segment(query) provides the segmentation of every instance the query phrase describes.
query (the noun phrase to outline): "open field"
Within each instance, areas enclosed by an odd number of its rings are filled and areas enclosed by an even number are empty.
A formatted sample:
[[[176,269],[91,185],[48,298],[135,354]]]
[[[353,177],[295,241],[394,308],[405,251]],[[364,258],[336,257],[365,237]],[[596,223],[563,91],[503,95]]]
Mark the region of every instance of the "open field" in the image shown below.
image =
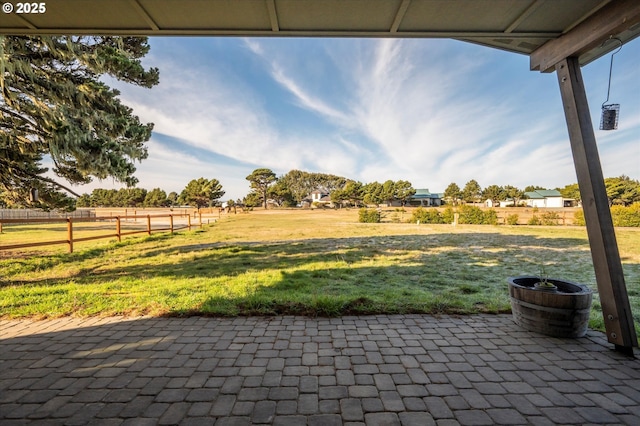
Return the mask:
[[[223,214],[218,222],[197,231],[129,238],[120,243],[107,240],[78,245],[74,254],[68,254],[51,247],[41,249],[38,256],[25,252],[0,252],[0,318],[105,315],[204,315],[299,314],[328,316],[350,313],[442,313],[509,312],[506,276],[540,274],[542,264],[549,276],[585,283],[596,291],[595,282],[585,228],[576,227],[479,226],[423,225],[393,223],[357,224],[357,210],[293,211],[255,211],[248,214]],[[637,329],[640,329],[640,229],[618,229],[617,233]],[[13,226],[2,234],[3,243],[51,231]],[[603,330],[600,308],[596,295],[590,326]]]

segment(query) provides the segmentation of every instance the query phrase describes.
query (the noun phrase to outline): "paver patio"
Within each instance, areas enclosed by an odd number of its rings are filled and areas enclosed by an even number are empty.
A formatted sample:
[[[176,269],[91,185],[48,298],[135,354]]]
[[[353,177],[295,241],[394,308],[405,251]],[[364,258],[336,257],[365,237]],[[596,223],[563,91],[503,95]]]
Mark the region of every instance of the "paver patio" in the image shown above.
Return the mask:
[[[279,317],[219,318],[67,318],[43,321],[0,321],[0,424],[131,425],[159,424],[236,425],[263,424],[286,425],[395,425],[640,424],[640,360],[613,351],[600,332],[590,331],[585,338],[570,340],[547,337],[520,329],[508,315],[441,316],[413,315],[392,315],[332,318]]]

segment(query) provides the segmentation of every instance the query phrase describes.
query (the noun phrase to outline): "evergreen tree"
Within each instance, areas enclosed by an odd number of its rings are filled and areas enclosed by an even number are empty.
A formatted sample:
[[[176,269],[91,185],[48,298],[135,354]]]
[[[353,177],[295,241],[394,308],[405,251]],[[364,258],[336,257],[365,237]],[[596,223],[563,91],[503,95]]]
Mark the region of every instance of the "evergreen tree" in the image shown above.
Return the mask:
[[[272,170],[265,168],[260,168],[255,170],[248,176],[246,178],[250,183],[250,185],[254,192],[260,195],[265,209],[267,208],[267,197],[269,188],[277,179],[275,174]]]
[[[167,201],[169,206],[174,206],[178,204],[178,200],[179,196],[174,190],[167,195]]]
[[[640,201],[640,182],[629,178],[628,176],[623,175],[619,177],[607,178],[604,181],[610,205],[617,204],[626,206],[638,201]]]
[[[212,206],[213,202],[221,198],[226,192],[222,190],[222,186],[217,179],[213,179],[209,180],[202,177],[201,178],[191,180],[182,192],[179,198],[180,202],[199,208],[203,207]]]
[[[487,187],[482,191],[482,200],[491,200],[494,206],[499,205],[499,202],[504,200],[507,198],[504,194],[503,188],[497,185],[491,185]]]
[[[403,207],[405,206],[408,199],[412,197],[416,192],[412,185],[409,181],[400,180],[395,183],[394,188],[394,198],[399,199]]]
[[[346,178],[324,173],[314,173],[297,170],[292,170],[279,178],[276,185],[279,193],[283,193],[286,189],[291,195],[295,203],[299,203],[309,195],[313,190],[318,190],[324,193],[329,194],[338,189],[343,188],[347,181]]]
[[[520,202],[525,196],[524,191],[519,189],[516,187],[509,185],[503,187],[505,199],[512,199],[514,208],[520,206]]]
[[[376,181],[364,185],[363,190],[364,195],[363,200],[365,204],[373,204],[377,205],[387,200],[386,199],[383,194],[383,185]]]
[[[386,180],[382,185],[382,191],[381,196],[382,200],[386,202],[388,206],[392,203],[395,197],[395,183],[391,180]]]
[[[472,179],[466,183],[462,191],[462,197],[465,202],[469,202],[471,203],[478,202],[481,196],[482,190],[480,186],[477,181]]]
[[[144,207],[163,207],[169,205],[169,201],[167,198],[166,192],[160,188],[154,188],[146,194],[144,201]]]
[[[459,187],[456,183],[450,183],[446,189],[445,188],[444,196],[447,202],[456,205],[461,198],[462,196],[462,192]]]
[[[118,98],[119,92],[109,87],[101,80],[101,76],[108,75],[122,81],[149,88],[158,83],[158,70],[153,68],[146,71],[139,60],[150,50],[146,38],[106,36],[0,36],[0,158],[0,187],[8,201],[38,207],[53,207],[68,206],[70,199],[61,190],[77,195],[64,184],[43,175],[49,170],[41,165],[45,156],[53,162],[53,173],[71,184],[85,184],[96,178],[102,179],[110,177],[129,186],[136,185],[134,162],[147,158],[146,142],[151,136],[152,124],[142,124],[129,107],[122,104]],[[38,201],[28,201],[32,189],[38,189]]]

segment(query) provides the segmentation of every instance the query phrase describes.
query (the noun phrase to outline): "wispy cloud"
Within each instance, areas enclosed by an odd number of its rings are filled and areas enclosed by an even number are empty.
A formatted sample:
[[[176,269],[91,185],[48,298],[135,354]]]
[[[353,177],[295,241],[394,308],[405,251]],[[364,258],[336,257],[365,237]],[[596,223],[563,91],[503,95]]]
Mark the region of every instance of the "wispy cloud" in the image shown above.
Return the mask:
[[[185,39],[152,39],[152,65],[161,68],[161,83],[150,91],[119,84],[124,100],[144,121],[155,122],[155,132],[180,141],[179,146],[165,140],[151,139],[150,158],[138,168],[142,187],[163,186],[162,168],[174,163],[178,174],[196,178],[203,174],[220,179],[229,193],[238,198],[249,191],[244,178],[254,167],[268,167],[281,174],[295,168],[336,174],[364,181],[407,179],[417,186],[441,192],[452,180],[461,185],[474,178],[483,186],[494,184],[560,186],[576,181],[557,84],[551,76],[529,72],[526,58],[459,42],[431,40],[351,40],[197,39],[197,46]],[[619,150],[637,151],[640,128],[640,96],[634,100],[633,90],[640,94],[640,84],[622,63],[620,77],[632,90],[621,99],[631,104],[617,134],[597,132],[606,173],[640,175],[636,159]],[[603,67],[585,70],[586,77],[598,76]],[[227,165],[221,157],[204,158],[207,152],[233,160]]]

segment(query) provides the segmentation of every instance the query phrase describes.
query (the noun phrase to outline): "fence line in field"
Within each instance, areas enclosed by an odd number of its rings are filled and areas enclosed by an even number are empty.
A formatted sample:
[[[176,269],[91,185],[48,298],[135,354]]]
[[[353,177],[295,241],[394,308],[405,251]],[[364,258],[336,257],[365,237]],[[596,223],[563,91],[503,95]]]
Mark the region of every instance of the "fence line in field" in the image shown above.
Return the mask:
[[[104,216],[87,218],[75,218],[71,217],[61,218],[12,219],[0,219],[0,232],[1,234],[3,224],[57,223],[67,223],[67,234],[65,239],[6,245],[0,246],[0,250],[9,250],[52,245],[67,244],[69,253],[73,253],[74,243],[105,238],[117,238],[119,242],[123,236],[145,233],[150,235],[154,232],[168,231],[172,233],[179,230],[186,229],[190,230],[194,226],[202,227],[203,223],[202,216],[202,211],[192,215],[199,220],[197,225],[192,225],[190,213],[149,215]],[[74,223],[85,222],[98,222],[96,221],[109,222],[115,222],[115,229],[113,233],[103,234],[84,237],[74,237]],[[138,219],[143,219],[147,222],[145,229],[129,230],[123,231],[121,222],[133,219],[136,223]],[[152,219],[169,219],[169,223],[168,227],[152,228]],[[174,218],[187,218],[187,224],[176,226],[174,223]]]
[[[0,221],[11,219],[66,219],[67,217],[78,218],[96,218],[96,211],[93,209],[78,209],[72,212],[48,211],[33,209],[0,209]]]

